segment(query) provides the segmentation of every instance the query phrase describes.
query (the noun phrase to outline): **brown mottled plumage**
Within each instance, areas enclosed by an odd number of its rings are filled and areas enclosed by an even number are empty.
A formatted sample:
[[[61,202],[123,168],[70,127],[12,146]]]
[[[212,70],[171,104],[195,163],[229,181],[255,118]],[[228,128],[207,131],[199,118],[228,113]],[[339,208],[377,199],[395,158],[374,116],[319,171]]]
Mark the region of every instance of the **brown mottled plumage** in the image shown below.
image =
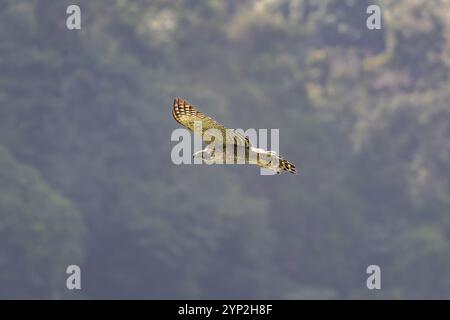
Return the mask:
[[[244,158],[239,158],[237,152],[232,152],[232,160],[237,161],[241,160],[244,163],[254,164],[264,168],[270,169],[274,171],[278,174],[283,170],[295,174],[297,168],[292,164],[278,155],[274,152],[256,148],[252,146],[248,138],[233,130],[227,128],[215,120],[201,112],[184,100],[179,98],[175,98],[173,104],[172,114],[175,120],[195,133],[200,134],[196,128],[196,122],[202,126],[201,136],[204,141],[209,142],[213,141],[214,145],[221,144],[223,147],[223,153],[216,152],[216,148],[209,146],[206,149],[199,152],[206,161],[204,154],[212,161],[220,162],[220,160],[226,159],[229,155],[227,150],[245,149],[241,155],[245,155]],[[210,129],[216,129],[221,134],[215,135],[207,131]]]

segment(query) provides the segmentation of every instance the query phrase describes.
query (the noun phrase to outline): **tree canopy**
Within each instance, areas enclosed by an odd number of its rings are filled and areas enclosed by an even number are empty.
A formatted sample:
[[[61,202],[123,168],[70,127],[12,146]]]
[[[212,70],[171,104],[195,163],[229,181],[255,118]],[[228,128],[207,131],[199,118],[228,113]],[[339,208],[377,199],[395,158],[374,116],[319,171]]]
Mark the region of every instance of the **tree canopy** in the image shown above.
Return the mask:
[[[66,30],[66,8],[74,1],[8,1],[0,4],[0,225],[0,297],[7,298],[374,298],[450,298],[450,3],[434,0],[358,0],[168,1],[156,0],[76,1],[81,9],[81,30]],[[171,102],[176,95],[186,99],[231,128],[280,128],[280,152],[297,165],[300,175],[260,176],[257,168],[242,166],[173,165],[170,159],[172,130],[178,127],[171,115]],[[82,266],[82,291],[75,293],[65,289],[66,267],[72,263]],[[382,290],[366,290],[367,265],[378,264],[382,271]],[[375,3],[382,9],[382,30],[368,30],[366,8]]]

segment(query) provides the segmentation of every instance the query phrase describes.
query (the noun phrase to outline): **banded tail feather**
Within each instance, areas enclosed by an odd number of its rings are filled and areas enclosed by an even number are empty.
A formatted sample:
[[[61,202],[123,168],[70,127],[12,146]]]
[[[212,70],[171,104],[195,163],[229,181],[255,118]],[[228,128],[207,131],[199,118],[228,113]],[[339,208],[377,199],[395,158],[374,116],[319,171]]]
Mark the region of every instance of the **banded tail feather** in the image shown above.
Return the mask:
[[[293,174],[297,174],[296,166],[284,159],[281,159],[279,165],[279,167],[283,170],[288,171],[288,172]]]

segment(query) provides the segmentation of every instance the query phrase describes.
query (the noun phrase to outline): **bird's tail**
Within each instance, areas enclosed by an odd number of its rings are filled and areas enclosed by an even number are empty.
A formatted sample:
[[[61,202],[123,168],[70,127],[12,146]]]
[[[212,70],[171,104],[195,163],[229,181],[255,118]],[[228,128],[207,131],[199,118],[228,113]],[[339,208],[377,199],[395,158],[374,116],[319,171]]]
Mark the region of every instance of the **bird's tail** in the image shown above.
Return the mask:
[[[294,165],[286,160],[282,158],[280,158],[279,163],[279,168],[283,170],[290,172],[288,173],[296,174],[297,172],[295,165]]]

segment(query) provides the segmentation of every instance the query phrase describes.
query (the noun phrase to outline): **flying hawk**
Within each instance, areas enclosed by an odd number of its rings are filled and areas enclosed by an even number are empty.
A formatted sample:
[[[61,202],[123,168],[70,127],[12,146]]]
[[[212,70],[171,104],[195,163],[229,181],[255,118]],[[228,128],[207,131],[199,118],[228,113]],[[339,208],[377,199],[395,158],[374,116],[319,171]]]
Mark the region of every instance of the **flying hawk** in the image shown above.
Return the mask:
[[[253,147],[248,138],[242,135],[234,130],[228,129],[210,117],[201,112],[184,100],[179,98],[175,98],[173,104],[172,115],[177,122],[194,132],[199,134],[197,127],[200,123],[202,131],[201,134],[202,140],[210,144],[203,150],[194,153],[193,157],[201,157],[205,162],[214,163],[228,163],[229,160],[240,163],[254,164],[260,167],[272,170],[278,174],[284,170],[296,175],[296,167],[273,151],[268,151],[258,148]],[[216,129],[217,135],[211,134],[209,129]]]

